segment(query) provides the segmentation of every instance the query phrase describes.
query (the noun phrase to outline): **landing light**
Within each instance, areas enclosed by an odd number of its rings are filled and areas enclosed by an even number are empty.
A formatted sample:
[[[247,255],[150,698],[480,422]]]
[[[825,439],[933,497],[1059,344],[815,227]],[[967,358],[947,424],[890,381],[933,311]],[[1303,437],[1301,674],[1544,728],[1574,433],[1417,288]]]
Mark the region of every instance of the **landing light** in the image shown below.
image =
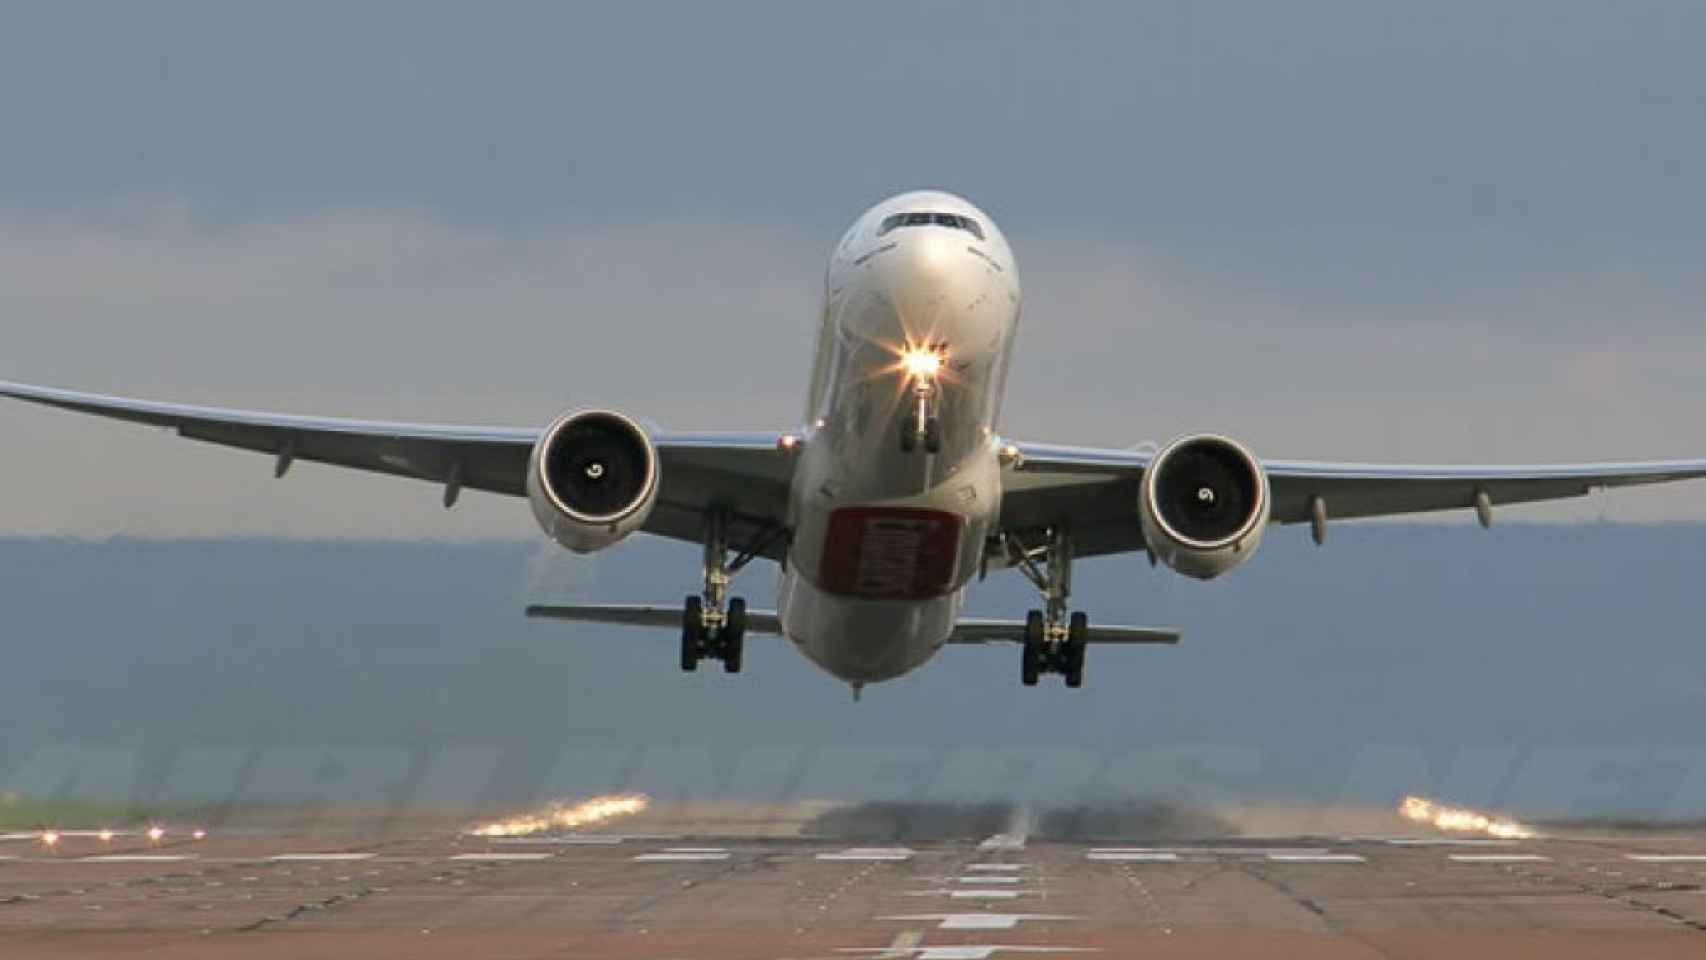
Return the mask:
[[[51,848],[57,845],[60,840],[60,835],[57,831],[51,830],[47,830],[42,832],[40,839],[43,845]]]
[[[901,359],[903,368],[907,374],[918,380],[925,381],[934,380],[940,372],[943,364],[943,357],[939,351],[927,348],[911,348],[904,352]]]
[[[156,825],[149,827],[146,832],[146,836],[149,841],[157,844],[162,840],[165,834],[165,829]]]

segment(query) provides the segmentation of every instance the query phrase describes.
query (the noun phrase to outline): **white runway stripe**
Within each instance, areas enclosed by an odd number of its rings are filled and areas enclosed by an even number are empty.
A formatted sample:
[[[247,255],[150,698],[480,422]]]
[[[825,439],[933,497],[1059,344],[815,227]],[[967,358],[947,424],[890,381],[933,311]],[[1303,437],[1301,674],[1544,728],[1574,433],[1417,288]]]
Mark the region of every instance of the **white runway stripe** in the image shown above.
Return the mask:
[[[1649,863],[1706,863],[1706,854],[1626,854],[1625,858],[1631,861]]]
[[[1400,837],[1396,838],[1383,838],[1383,842],[1395,846],[1450,846],[1473,847],[1505,847],[1514,845],[1521,841],[1511,839],[1489,838],[1418,837]]]
[[[965,869],[969,871],[1012,872],[1023,870],[1026,865],[1022,864],[995,863],[976,863],[967,865]]]
[[[954,878],[956,882],[963,884],[993,884],[997,885],[1016,884],[1024,882],[1025,878],[1005,875],[975,875]]]
[[[359,861],[373,858],[376,854],[369,852],[330,852],[324,853],[305,852],[301,853],[288,853],[271,856],[268,860],[274,862],[332,862]]]
[[[916,854],[913,850],[906,848],[850,848],[841,851],[820,853],[815,856],[815,860],[826,861],[873,862],[897,862],[909,860]]]
[[[186,861],[196,859],[194,855],[131,854],[130,854],[114,854],[110,855],[96,855],[79,858],[76,862],[91,863],[165,863]]]
[[[1334,853],[1314,853],[1302,854],[1277,852],[1268,854],[1266,859],[1272,862],[1303,863],[1366,863],[1365,858],[1357,854]]]
[[[884,920],[910,923],[917,922],[935,922],[942,930],[981,930],[1012,929],[1024,922],[1069,921],[1078,918],[1066,915],[1028,914],[1005,914],[989,912],[972,913],[928,914],[893,916],[878,918]]]
[[[731,855],[727,852],[701,851],[667,851],[636,855],[632,858],[634,862],[684,862],[707,861],[721,861],[728,860]]]
[[[1463,863],[1500,863],[1543,862],[1550,861],[1549,857],[1536,854],[1511,853],[1507,854],[1451,854],[1447,856],[1451,861]]]
[[[1086,855],[1086,859],[1094,861],[1174,862],[1179,859],[1178,853],[1162,851],[1121,850],[1091,850]]]
[[[538,861],[548,859],[553,855],[548,853],[526,852],[511,852],[507,853],[489,852],[465,853],[451,856],[447,859],[454,861],[480,861],[491,862],[514,861]]]

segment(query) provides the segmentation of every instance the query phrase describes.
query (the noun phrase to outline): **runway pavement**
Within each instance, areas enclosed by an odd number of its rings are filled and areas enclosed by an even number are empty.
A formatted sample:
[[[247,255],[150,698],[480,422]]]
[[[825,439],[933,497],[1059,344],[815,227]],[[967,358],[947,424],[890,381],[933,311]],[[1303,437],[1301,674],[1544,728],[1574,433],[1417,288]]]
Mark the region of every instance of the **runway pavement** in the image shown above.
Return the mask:
[[[1178,958],[1659,958],[1706,957],[1706,836],[1659,834],[1580,836],[1506,842],[1455,842],[1429,836],[1236,838],[1197,842],[1072,844],[1028,842],[1019,836],[905,846],[749,835],[567,836],[517,841],[471,839],[446,828],[369,839],[337,833],[213,831],[206,839],[66,836],[51,850],[30,834],[0,841],[0,956],[7,958],[94,956],[204,957],[713,958],[914,958],[918,960],[1088,956]]]

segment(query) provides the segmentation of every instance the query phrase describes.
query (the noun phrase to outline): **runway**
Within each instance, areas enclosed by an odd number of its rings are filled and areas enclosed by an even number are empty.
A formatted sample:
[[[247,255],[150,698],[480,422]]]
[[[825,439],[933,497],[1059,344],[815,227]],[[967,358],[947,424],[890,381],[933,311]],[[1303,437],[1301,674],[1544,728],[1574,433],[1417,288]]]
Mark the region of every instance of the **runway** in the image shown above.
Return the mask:
[[[1006,836],[908,845],[717,833],[562,836],[513,841],[472,839],[444,828],[364,838],[337,831],[212,832],[205,839],[67,836],[51,849],[26,834],[0,841],[0,956],[11,958],[92,956],[229,957],[679,958],[765,960],[868,957],[962,960],[1059,956],[1395,958],[1706,958],[1706,837],[1677,834],[1587,835],[1504,842],[1456,841],[1425,835],[1233,838],[1186,842],[1069,844]]]

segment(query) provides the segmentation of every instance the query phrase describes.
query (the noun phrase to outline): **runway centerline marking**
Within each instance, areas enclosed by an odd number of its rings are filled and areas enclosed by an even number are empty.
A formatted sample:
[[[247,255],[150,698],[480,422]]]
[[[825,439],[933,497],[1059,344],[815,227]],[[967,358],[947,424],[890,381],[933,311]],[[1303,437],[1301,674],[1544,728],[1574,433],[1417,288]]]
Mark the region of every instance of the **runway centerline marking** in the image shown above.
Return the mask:
[[[158,863],[181,862],[196,859],[195,855],[132,854],[131,854],[111,854],[86,856],[70,862],[95,863]]]
[[[453,861],[499,862],[512,861],[522,862],[547,860],[554,854],[535,852],[476,852],[452,855],[446,859]]]
[[[1271,853],[1265,858],[1271,862],[1292,863],[1366,863],[1366,859],[1360,855],[1341,853],[1300,854],[1288,853]]]
[[[1706,863],[1706,854],[1632,854],[1625,854],[1626,859],[1637,862],[1650,863]]]
[[[1121,850],[1091,850],[1084,855],[1089,861],[1175,862],[1179,860],[1179,855],[1173,852],[1163,851]]]
[[[278,854],[267,858],[270,862],[316,862],[320,861],[331,862],[362,861],[374,858],[377,854],[369,852],[303,852]]]
[[[644,863],[651,862],[704,862],[729,860],[731,855],[725,851],[703,850],[699,851],[676,850],[635,855],[632,862]]]
[[[892,947],[870,948],[840,948],[839,953],[894,958],[910,958],[914,960],[990,960],[1001,953],[1049,954],[1099,952],[1099,948],[1060,946],[984,944],[966,944],[946,946],[924,946],[896,949]]]
[[[955,882],[963,884],[1017,884],[1025,882],[1025,878],[1015,876],[1001,875],[992,876],[986,875],[978,876],[965,876],[954,878]]]
[[[877,919],[895,922],[935,922],[940,930],[975,930],[1012,929],[1024,922],[1069,921],[1079,919],[1075,916],[1043,914],[1009,914],[981,912],[969,913],[926,914],[882,917]]]
[[[1511,853],[1507,854],[1448,854],[1448,859],[1454,862],[1465,863],[1499,863],[1548,862],[1551,858],[1543,855],[1522,853]]]
[[[1025,868],[1026,864],[994,863],[975,863],[966,865],[965,870],[972,871],[1008,872],[1020,871]]]

